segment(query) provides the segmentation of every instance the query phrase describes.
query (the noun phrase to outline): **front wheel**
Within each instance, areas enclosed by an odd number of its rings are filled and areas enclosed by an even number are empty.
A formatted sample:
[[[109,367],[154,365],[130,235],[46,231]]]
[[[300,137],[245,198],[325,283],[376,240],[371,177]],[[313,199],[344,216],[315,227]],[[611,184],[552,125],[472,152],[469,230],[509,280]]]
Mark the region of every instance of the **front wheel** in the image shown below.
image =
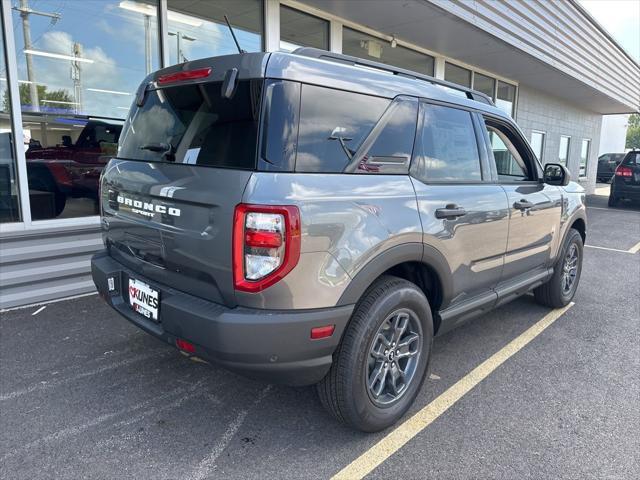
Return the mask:
[[[425,295],[415,284],[396,277],[383,276],[372,285],[357,305],[340,345],[334,356],[334,361],[328,374],[316,387],[323,406],[338,420],[359,430],[370,432],[381,430],[395,423],[408,410],[418,393],[426,375],[430,358],[433,335],[433,325],[430,307]]]
[[[566,306],[573,298],[577,289],[581,275],[583,254],[583,242],[580,233],[574,229],[570,229],[555,266],[553,275],[549,281],[534,290],[535,299],[540,303],[546,306],[557,308]]]

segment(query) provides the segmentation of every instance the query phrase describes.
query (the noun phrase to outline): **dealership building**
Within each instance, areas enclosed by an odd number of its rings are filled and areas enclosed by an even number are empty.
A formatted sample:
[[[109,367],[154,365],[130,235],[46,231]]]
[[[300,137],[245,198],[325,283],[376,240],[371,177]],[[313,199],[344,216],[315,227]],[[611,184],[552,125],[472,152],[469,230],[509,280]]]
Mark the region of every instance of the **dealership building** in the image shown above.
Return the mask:
[[[498,106],[516,119],[541,162],[562,162],[589,193],[594,189],[603,116],[640,111],[640,67],[575,0],[503,0],[94,0],[68,1],[0,0],[2,15],[0,69],[0,309],[93,292],[89,257],[102,247],[97,199],[98,178],[105,163],[116,152],[118,137],[138,85],[147,74],[159,68],[200,58],[238,52],[222,16],[228,15],[242,48],[248,52],[287,50],[309,46],[397,66],[473,88],[489,95]]]

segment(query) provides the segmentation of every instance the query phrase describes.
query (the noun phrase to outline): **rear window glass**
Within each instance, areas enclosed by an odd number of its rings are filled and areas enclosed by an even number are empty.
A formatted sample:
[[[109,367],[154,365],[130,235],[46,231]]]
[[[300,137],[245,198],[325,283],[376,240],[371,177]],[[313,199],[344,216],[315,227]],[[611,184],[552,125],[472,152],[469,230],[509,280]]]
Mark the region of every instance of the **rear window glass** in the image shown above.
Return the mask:
[[[622,161],[623,165],[640,165],[640,152],[632,152],[628,153],[623,162]]]
[[[149,161],[169,161],[206,166],[245,169],[255,169],[256,149],[262,80],[239,81],[232,98],[224,98],[221,94],[221,82],[198,85],[178,86],[148,91],[144,105],[133,110],[126,122],[120,140],[118,155],[120,158]]]
[[[379,119],[389,104],[391,100],[370,96],[303,84],[302,88],[296,164],[296,172],[306,172],[341,173]]]

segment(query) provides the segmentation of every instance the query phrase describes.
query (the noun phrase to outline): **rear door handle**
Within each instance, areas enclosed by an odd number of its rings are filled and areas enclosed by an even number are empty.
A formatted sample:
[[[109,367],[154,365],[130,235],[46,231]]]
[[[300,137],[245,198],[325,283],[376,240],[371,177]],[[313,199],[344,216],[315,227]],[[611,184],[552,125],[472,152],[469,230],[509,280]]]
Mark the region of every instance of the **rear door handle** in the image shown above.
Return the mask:
[[[527,210],[532,208],[536,205],[524,199],[522,199],[519,201],[514,202],[513,206],[515,209],[522,210]]]
[[[436,218],[441,219],[454,219],[466,215],[467,211],[463,208],[453,204],[449,204],[444,208],[436,209],[435,214]]]

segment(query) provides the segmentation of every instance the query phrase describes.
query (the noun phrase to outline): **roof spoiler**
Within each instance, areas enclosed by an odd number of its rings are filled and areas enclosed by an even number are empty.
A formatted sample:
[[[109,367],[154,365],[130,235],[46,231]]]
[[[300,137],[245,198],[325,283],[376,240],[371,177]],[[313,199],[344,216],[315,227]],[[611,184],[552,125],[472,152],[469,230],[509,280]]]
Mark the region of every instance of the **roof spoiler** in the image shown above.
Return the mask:
[[[495,107],[492,98],[483,93],[457,84],[419,73],[385,64],[342,54],[335,53],[324,50],[308,47],[297,48],[292,54],[308,57],[321,59],[354,66],[361,66],[391,73],[395,75],[416,80],[424,81],[432,84],[441,86],[464,93],[468,99],[478,101]]]

